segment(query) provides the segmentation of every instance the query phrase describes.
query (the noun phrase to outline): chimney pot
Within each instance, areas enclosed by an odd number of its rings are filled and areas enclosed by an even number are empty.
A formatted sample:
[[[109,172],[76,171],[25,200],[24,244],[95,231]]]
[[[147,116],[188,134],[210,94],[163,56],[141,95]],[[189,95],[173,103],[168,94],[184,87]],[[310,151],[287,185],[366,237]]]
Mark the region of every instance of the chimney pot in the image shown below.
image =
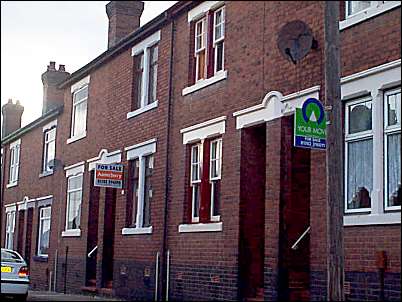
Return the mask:
[[[59,64],[59,71],[65,71],[65,65]]]
[[[57,64],[53,61],[50,61],[50,65],[49,63],[47,70],[56,70],[55,64]]]

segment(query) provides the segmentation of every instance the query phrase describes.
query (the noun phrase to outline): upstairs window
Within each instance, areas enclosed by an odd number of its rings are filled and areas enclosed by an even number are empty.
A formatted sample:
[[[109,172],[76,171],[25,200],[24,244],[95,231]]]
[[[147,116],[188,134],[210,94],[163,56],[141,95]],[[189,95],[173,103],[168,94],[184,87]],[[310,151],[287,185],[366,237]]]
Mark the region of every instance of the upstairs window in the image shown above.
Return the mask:
[[[195,46],[194,50],[195,66],[195,82],[212,77],[224,69],[224,47],[225,25],[225,7],[220,7],[220,8],[207,12],[205,16],[194,23],[194,40]]]
[[[43,162],[43,172],[53,172],[53,168],[50,164],[50,163],[55,157],[56,136],[56,128],[54,127],[44,132],[44,141]]]
[[[10,145],[10,157],[9,178],[9,185],[16,185],[18,182],[19,176],[20,156],[20,147],[21,141],[19,140]]]
[[[144,57],[143,53],[139,54],[134,57],[134,69],[135,85],[134,104],[134,108],[137,109],[141,107],[142,105],[143,76],[144,68]]]
[[[156,101],[157,99],[157,82],[158,60],[158,45],[155,45],[149,48],[150,59],[149,62],[150,65],[149,68],[149,76],[148,95],[146,105],[150,104]]]
[[[72,118],[71,137],[80,137],[86,135],[87,115],[87,110],[88,88],[88,84],[73,93],[73,99]]]
[[[222,139],[220,138],[210,140],[206,139],[199,143],[194,144],[190,146],[191,155],[190,162],[190,178],[191,218],[192,223],[216,221],[220,221],[220,186],[221,176],[222,154]]]
[[[50,238],[51,216],[51,208],[49,205],[48,207],[44,207],[40,208],[39,219],[38,243],[37,250],[37,255],[40,256],[47,257],[48,255],[49,243]]]
[[[346,16],[350,16],[360,12],[368,8],[374,4],[374,2],[376,2],[377,4],[378,1],[346,1]]]

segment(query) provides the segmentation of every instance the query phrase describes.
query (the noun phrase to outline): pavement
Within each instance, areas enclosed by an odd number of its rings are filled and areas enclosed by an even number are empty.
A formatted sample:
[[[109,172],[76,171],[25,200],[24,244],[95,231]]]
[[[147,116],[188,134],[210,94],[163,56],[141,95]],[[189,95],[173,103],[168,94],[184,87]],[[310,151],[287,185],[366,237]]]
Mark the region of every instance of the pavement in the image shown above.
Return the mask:
[[[43,291],[32,291],[30,290],[29,292],[27,301],[125,301],[113,298],[97,296],[85,295],[66,294],[53,292]]]

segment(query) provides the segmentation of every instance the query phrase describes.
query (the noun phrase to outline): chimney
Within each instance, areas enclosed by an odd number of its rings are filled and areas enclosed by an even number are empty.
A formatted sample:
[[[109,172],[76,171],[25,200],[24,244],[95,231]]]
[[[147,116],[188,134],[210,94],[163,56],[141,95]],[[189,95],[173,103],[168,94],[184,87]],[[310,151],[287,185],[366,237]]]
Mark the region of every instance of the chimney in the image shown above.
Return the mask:
[[[3,123],[2,132],[2,137],[5,137],[11,133],[21,128],[21,118],[24,110],[24,106],[20,105],[20,102],[17,100],[15,104],[13,102],[10,98],[6,104],[2,106]]]
[[[116,44],[125,37],[140,27],[140,18],[144,9],[144,3],[141,1],[110,1],[106,6],[106,12],[109,19],[108,40],[108,48],[112,48]]]
[[[64,102],[64,91],[57,88],[58,85],[67,78],[70,74],[65,71],[65,65],[59,65],[59,69],[56,71],[56,63],[52,61],[47,67],[47,71],[43,73],[41,77],[43,85],[43,98],[42,115],[55,108],[63,104]]]

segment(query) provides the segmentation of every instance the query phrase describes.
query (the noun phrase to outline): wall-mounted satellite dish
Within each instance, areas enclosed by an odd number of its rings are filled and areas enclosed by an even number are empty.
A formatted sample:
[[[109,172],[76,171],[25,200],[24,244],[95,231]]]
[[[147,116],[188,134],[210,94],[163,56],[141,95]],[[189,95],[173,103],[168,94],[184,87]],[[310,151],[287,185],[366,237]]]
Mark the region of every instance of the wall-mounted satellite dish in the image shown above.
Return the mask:
[[[295,64],[307,55],[312,48],[317,48],[317,42],[314,38],[311,30],[307,24],[299,20],[295,20],[284,25],[279,32],[277,38],[277,44],[280,51],[283,56],[284,57]]]

